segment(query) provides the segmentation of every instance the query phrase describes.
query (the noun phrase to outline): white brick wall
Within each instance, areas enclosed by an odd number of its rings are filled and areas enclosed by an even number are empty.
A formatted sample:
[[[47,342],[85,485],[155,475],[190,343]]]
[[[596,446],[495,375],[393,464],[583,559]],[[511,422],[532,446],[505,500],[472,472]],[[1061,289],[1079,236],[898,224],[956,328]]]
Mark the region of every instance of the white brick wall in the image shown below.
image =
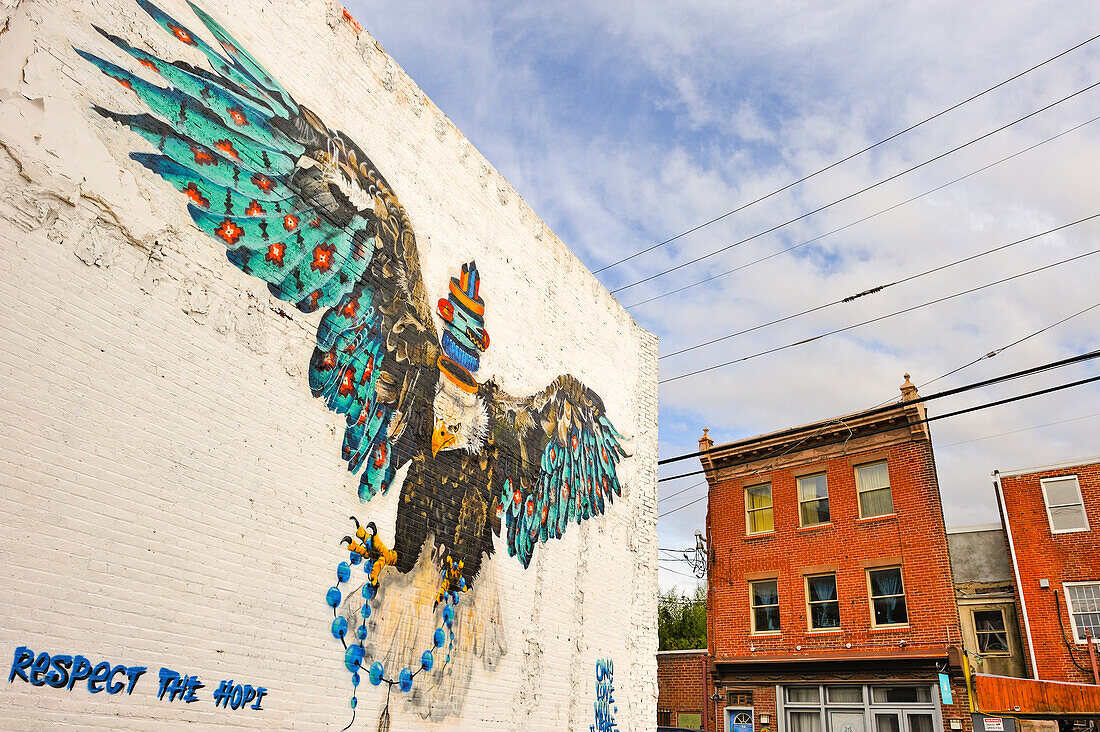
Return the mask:
[[[73,44],[120,62],[120,54],[90,28],[93,22],[165,58],[184,56],[134,2],[8,1],[0,9],[0,171],[0,289],[8,306],[0,327],[1,586],[0,653],[8,670],[18,647],[150,668],[131,694],[91,694],[82,681],[71,690],[0,682],[0,729],[165,729],[191,724],[275,729],[341,729],[350,719],[350,685],[324,596],[345,553],[338,543],[352,514],[375,519],[391,539],[398,492],[361,505],[338,453],[344,421],[310,396],[306,376],[317,320],[273,299],[262,284],[230,267],[219,248],[192,225],[178,193],[126,157],[131,149],[147,149],[136,136],[90,112],[90,104],[138,112],[134,97],[73,54]],[[492,670],[475,664],[458,714],[428,724],[395,692],[392,729],[586,730],[593,721],[596,659],[612,658],[619,729],[652,730],[656,700],[656,339],[639,327],[375,42],[342,19],[340,6],[319,1],[210,0],[204,4],[299,100],[361,145],[394,187],[411,218],[432,303],[464,261],[478,261],[492,342],[478,373],[513,394],[533,393],[560,373],[571,373],[603,397],[614,425],[633,437],[633,456],[619,464],[625,493],[603,517],[570,527],[563,539],[540,546],[529,570],[508,556],[501,540],[489,564],[499,584],[501,660]],[[261,711],[216,709],[211,696],[222,678],[268,688]],[[204,686],[193,704],[156,700],[160,667],[199,676]],[[363,682],[355,729],[375,729],[385,692]],[[183,2],[164,0],[162,7],[197,30],[200,25]]]

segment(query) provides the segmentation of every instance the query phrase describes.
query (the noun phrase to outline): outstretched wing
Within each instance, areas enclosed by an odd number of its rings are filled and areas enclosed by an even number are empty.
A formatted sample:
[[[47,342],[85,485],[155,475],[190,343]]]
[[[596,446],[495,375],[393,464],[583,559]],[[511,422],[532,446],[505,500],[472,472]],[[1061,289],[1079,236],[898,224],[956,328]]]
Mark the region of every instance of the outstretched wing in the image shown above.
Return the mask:
[[[333,410],[347,416],[342,455],[352,473],[361,472],[359,493],[363,501],[389,486],[396,468],[421,447],[406,428],[412,405],[429,398],[434,382],[420,373],[435,366],[438,344],[420,275],[417,251],[409,222],[395,195],[364,153],[340,132],[330,130],[311,111],[297,104],[288,92],[210,16],[192,4],[191,8],[219,43],[225,55],[147,0],[137,0],[156,22],[179,41],[200,51],[209,60],[210,70],[154,56],[97,27],[97,31],[166,84],[161,86],[85,50],[76,52],[134,93],[150,113],[123,114],[96,107],[98,113],[127,126],[154,146],[157,153],[135,152],[130,156],[188,197],[188,211],[198,228],[224,246],[230,263],[267,283],[271,294],[307,313],[328,307],[320,322],[309,374],[311,390]]]
[[[526,568],[529,564],[536,544],[562,536],[568,524],[602,514],[620,491],[616,468],[620,459],[629,455],[623,448],[624,438],[609,421],[601,398],[569,374],[556,378],[545,390],[521,401],[498,392],[492,381],[483,386],[493,422],[488,452],[493,461],[492,475],[499,493],[496,506],[504,519],[509,554],[518,558]]]

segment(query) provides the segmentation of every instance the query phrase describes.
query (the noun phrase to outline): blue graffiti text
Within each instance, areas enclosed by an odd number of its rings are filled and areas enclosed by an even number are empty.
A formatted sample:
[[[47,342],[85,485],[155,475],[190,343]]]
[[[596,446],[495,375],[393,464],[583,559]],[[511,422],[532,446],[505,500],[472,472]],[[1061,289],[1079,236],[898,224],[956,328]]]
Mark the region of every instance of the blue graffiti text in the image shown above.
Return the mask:
[[[9,676],[9,684],[17,678],[34,686],[47,686],[71,691],[77,682],[84,681],[90,693],[96,694],[105,691],[110,695],[124,691],[127,695],[131,694],[137,681],[148,669],[142,666],[113,665],[106,660],[94,665],[84,655],[52,654],[44,652],[36,654],[26,646],[19,646],[15,650]]]
[[[262,711],[261,702],[268,689],[262,687],[254,687],[250,685],[236,684],[231,680],[222,680],[214,694],[215,706],[228,707],[235,710],[243,707],[254,701],[249,708]]]

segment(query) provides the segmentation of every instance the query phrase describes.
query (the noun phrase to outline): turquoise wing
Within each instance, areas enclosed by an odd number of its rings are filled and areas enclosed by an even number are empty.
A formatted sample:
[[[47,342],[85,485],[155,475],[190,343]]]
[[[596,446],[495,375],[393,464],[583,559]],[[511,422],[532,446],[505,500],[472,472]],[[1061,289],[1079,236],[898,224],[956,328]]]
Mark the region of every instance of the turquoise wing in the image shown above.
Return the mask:
[[[571,375],[561,375],[543,391],[517,404],[507,399],[493,399],[494,429],[494,473],[497,477],[499,492],[495,507],[504,524],[509,555],[517,557],[525,568],[529,565],[536,545],[562,536],[570,523],[578,523],[604,513],[621,490],[617,469],[618,462],[629,455],[623,447],[627,439],[617,431],[608,418],[601,398]]]
[[[412,347],[406,341],[417,334],[430,341],[432,328],[404,328],[402,336],[386,333],[393,324],[381,315],[406,306],[419,273],[419,263],[404,267],[401,257],[416,253],[405,240],[411,236],[403,209],[364,153],[340,133],[331,131],[303,107],[212,17],[192,4],[192,10],[221,47],[220,52],[189,28],[147,0],[137,0],[155,22],[181,43],[201,51],[211,66],[206,70],[181,61],[166,61],[102,29],[95,30],[144,70],[142,76],[87,50],[75,49],[81,57],[132,92],[148,111],[140,114],[123,114],[95,106],[97,113],[127,127],[155,148],[155,152],[133,152],[130,157],[184,194],[192,221],[203,232],[224,248],[230,264],[265,282],[273,295],[307,313],[328,307],[321,319],[308,375],[312,393],[347,420],[342,455],[352,473],[360,475],[359,495],[364,501],[390,485],[401,455],[395,455],[394,445],[407,446],[390,422],[401,401],[380,394],[379,378],[399,382],[424,364],[412,363],[407,353],[431,353],[431,347]],[[375,260],[379,250],[386,265]]]

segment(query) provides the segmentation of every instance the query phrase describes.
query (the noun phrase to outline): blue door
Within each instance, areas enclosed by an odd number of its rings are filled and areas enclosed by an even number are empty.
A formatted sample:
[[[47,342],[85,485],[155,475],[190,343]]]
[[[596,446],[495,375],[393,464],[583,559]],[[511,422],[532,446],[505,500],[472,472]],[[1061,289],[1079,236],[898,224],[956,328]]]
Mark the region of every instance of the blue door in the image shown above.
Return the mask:
[[[728,732],[754,732],[753,710],[727,710]]]

